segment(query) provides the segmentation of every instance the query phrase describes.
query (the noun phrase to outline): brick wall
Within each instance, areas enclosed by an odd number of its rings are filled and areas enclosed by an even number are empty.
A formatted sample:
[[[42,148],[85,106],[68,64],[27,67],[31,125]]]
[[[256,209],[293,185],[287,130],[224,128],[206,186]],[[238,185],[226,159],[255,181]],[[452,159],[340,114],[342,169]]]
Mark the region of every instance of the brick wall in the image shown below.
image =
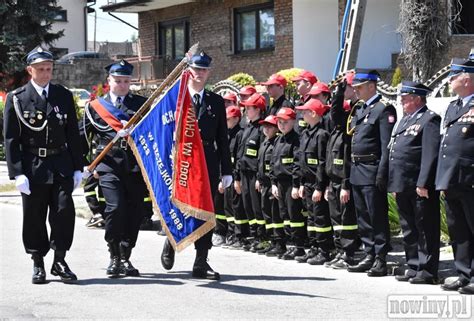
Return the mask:
[[[190,45],[199,41],[200,45],[213,59],[213,66],[210,83],[214,83],[238,72],[245,72],[251,74],[258,81],[265,80],[269,75],[282,69],[291,68],[293,63],[293,53],[292,0],[274,0],[275,26],[275,51],[250,54],[233,54],[233,9],[268,2],[268,0],[201,0],[194,3],[184,4],[147,12],[139,14],[140,44],[141,42],[142,55],[158,55],[158,48],[157,23],[180,18],[188,17],[190,26]]]
[[[111,59],[106,58],[104,59],[75,59],[73,64],[55,64],[53,71],[53,83],[58,83],[69,88],[83,88],[91,91],[91,87],[105,81],[107,75],[104,67],[112,63]]]

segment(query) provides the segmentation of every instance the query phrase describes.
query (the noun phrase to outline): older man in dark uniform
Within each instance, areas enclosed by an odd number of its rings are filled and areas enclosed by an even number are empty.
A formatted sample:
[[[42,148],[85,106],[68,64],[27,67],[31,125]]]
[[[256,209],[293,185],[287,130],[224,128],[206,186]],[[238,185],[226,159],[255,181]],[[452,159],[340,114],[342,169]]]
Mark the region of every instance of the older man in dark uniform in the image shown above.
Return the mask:
[[[60,277],[63,282],[70,282],[78,279],[65,262],[66,251],[70,249],[73,239],[75,211],[71,192],[81,184],[82,159],[81,146],[72,93],[60,85],[50,84],[53,68],[53,55],[38,46],[26,56],[27,70],[31,77],[29,83],[8,94],[4,115],[5,148],[10,179],[15,179],[15,185],[21,193],[23,206],[23,241],[26,252],[31,255],[34,262],[32,281],[35,284],[46,283],[46,277],[43,259],[51,247],[55,252],[51,274]],[[46,222],[47,212],[51,230],[49,237]]]
[[[205,154],[211,190],[213,197],[217,191],[220,176],[223,189],[230,187],[232,183],[232,168],[228,137],[228,133],[224,101],[222,97],[204,88],[209,77],[212,58],[202,51],[191,57],[189,65],[192,76],[189,81],[188,85],[188,89],[191,96],[198,120],[198,124]],[[193,277],[207,279],[216,280],[220,279],[220,274],[212,269],[207,262],[208,252],[212,245],[212,230],[195,242],[196,256],[192,273]],[[164,245],[161,260],[163,267],[168,270],[173,267],[175,254],[168,239],[167,238]]]
[[[444,283],[441,287],[445,290],[458,291],[464,294],[474,294],[474,64],[474,60],[453,59],[451,69],[449,82],[452,89],[460,98],[450,103],[445,114],[441,131],[442,135],[436,179],[436,189],[445,192],[447,218],[451,237],[456,247],[454,252],[456,269],[459,275],[458,279],[450,283]]]
[[[395,276],[398,281],[408,281],[413,284],[432,284],[437,282],[440,238],[440,217],[439,194],[434,187],[440,138],[440,117],[426,106],[426,95],[432,90],[420,83],[407,81],[402,83],[400,92],[404,115],[392,135],[389,158],[389,174],[388,191],[395,194],[403,235],[403,240],[408,268],[403,275]]]
[[[348,267],[348,272],[363,272],[368,271],[368,276],[387,276],[386,255],[390,248],[390,235],[388,217],[387,184],[388,174],[388,145],[393,127],[396,121],[396,112],[393,106],[382,101],[376,87],[379,76],[378,72],[374,70],[369,71],[357,70],[352,84],[359,99],[363,100],[365,104],[356,104],[352,112],[352,117],[350,121],[350,131],[352,135],[352,153],[351,158],[352,162],[350,178],[358,222],[359,233],[363,242],[366,255],[357,265]]]
[[[103,214],[105,221],[105,237],[110,253],[110,263],[106,272],[110,277],[127,276],[138,276],[139,272],[130,261],[131,253],[136,244],[140,225],[143,218],[143,201],[146,194],[146,187],[138,165],[134,156],[127,144],[126,138],[122,137],[96,167],[94,174],[99,180],[99,184],[106,202],[105,210]],[[119,114],[124,122],[135,114],[147,98],[129,93],[130,81],[134,67],[125,60],[106,66],[110,91],[103,99]],[[84,120],[81,129],[81,135],[85,141],[90,135],[97,141],[96,153],[99,154],[117,134],[116,130],[107,123],[107,118],[101,113],[95,100],[85,106]],[[123,129],[118,134],[124,137]]]

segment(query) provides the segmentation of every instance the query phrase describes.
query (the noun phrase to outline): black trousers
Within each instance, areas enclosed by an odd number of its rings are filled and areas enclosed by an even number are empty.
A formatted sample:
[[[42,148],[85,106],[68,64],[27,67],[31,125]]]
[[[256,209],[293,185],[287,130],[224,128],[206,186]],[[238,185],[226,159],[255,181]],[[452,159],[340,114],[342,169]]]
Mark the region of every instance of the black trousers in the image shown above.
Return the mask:
[[[334,244],[333,231],[328,203],[323,197],[319,202],[313,202],[312,197],[314,190],[315,190],[313,186],[309,184],[304,184],[304,201],[310,217],[307,228],[309,240],[311,245],[321,249],[322,251],[327,253],[334,249]]]
[[[283,222],[289,221],[290,232],[289,236],[295,246],[299,247],[303,247],[306,239],[305,218],[302,213],[302,200],[299,198],[294,200],[291,196],[292,184],[291,179],[286,180],[279,180],[277,184],[279,192],[280,197],[278,201],[279,206],[280,216]]]
[[[262,214],[266,223],[265,227],[267,237],[273,240],[278,239],[278,234],[277,229],[283,230],[283,222],[280,222],[280,218],[278,200],[274,198],[271,192],[271,183],[269,179],[264,179],[260,181],[261,191],[261,202]],[[278,217],[277,221],[273,220]]]
[[[388,215],[388,202],[386,192],[382,192],[374,185],[353,185],[352,189],[355,207],[357,216],[359,233],[364,246],[364,251],[368,254],[378,256],[384,259],[390,248],[390,233]]]
[[[332,224],[334,232],[334,242],[337,250],[345,252],[348,255],[353,256],[357,248],[357,235],[358,231],[357,218],[355,211],[352,191],[348,202],[342,205],[340,201],[341,188],[341,184],[333,181],[331,181],[329,185],[328,205]]]
[[[214,232],[215,233],[220,235],[225,236],[227,235],[228,227],[227,219],[225,214],[224,203],[224,194],[222,194],[218,190],[215,194],[214,199],[214,209],[216,216],[216,226]]]
[[[75,210],[72,197],[73,187],[73,181],[72,177],[65,178],[58,175],[54,177],[53,184],[30,184],[31,195],[22,194],[23,214],[23,224],[22,231],[23,243],[27,254],[38,254],[42,256],[46,255],[50,248],[54,250],[65,251],[69,250],[72,245],[75,221]],[[50,225],[50,232],[49,237],[46,223],[47,217]]]
[[[455,265],[460,277],[474,283],[474,189],[469,186],[457,186],[448,188],[445,193],[445,197],[447,204],[446,212],[447,212],[448,223],[450,226],[450,237],[454,240],[455,248]]]
[[[106,203],[106,207],[104,212],[105,226],[105,240],[108,242],[120,242],[125,246],[133,248],[136,244],[140,225],[143,219],[144,212],[143,207],[143,201],[146,194],[146,188],[141,174],[137,172],[123,173],[119,175],[111,172],[99,172],[99,181]]]
[[[241,188],[242,194],[241,194],[245,211],[247,215],[247,219],[249,220],[250,234],[257,238],[264,238],[266,233],[265,226],[266,223],[263,217],[261,206],[261,197],[259,192],[255,188],[256,176],[256,172],[246,171],[242,171],[241,176]]]
[[[151,219],[154,213],[153,210],[153,205],[152,200],[147,190],[145,196],[143,200],[144,204],[143,207],[144,215],[143,213],[144,218],[146,218]]]
[[[400,223],[403,233],[403,239],[407,263],[410,268],[416,271],[423,277],[437,277],[438,273],[440,237],[440,216],[439,193],[430,189],[428,199],[420,197],[417,195],[415,190],[408,192],[396,193],[396,200],[400,219]]]
[[[102,192],[99,186],[99,180],[90,175],[85,181],[83,189],[85,198],[89,208],[93,214],[103,213],[105,207],[105,203],[99,200],[103,197]],[[96,191],[97,188],[97,193]]]

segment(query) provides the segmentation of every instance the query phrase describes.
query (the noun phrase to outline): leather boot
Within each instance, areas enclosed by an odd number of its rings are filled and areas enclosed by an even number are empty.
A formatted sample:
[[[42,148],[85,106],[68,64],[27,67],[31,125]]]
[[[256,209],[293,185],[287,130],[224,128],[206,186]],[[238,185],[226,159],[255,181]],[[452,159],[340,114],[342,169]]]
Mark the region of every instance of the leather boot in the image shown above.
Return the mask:
[[[367,272],[373,265],[375,260],[374,256],[373,256],[369,254],[367,256],[356,265],[350,266],[347,269],[347,271],[352,272]]]
[[[32,254],[32,259],[34,263],[33,268],[32,283],[35,284],[42,284],[46,283],[46,275],[45,271],[44,266],[43,256],[42,256],[38,254]]]
[[[56,250],[55,252],[53,264],[51,270],[51,274],[55,276],[59,276],[64,283],[72,282],[77,281],[77,277],[70,269],[65,260],[66,251],[64,251]]]
[[[167,270],[171,270],[174,264],[175,258],[175,252],[173,247],[168,239],[166,239],[164,243],[164,244],[161,256],[161,261],[163,268]]]
[[[220,274],[212,269],[207,262],[208,253],[208,249],[197,249],[196,252],[196,257],[193,268],[192,275],[193,277],[212,280],[219,280],[220,278]]]
[[[108,244],[110,255],[110,263],[107,269],[106,274],[113,278],[118,277],[119,277],[124,274],[125,269],[121,261],[120,256],[120,251],[119,244],[116,242],[109,242]]]
[[[127,276],[139,276],[139,270],[134,267],[130,261],[131,251],[132,253],[132,248],[128,246],[124,246],[121,242],[120,246],[121,262],[124,268],[123,273]]]

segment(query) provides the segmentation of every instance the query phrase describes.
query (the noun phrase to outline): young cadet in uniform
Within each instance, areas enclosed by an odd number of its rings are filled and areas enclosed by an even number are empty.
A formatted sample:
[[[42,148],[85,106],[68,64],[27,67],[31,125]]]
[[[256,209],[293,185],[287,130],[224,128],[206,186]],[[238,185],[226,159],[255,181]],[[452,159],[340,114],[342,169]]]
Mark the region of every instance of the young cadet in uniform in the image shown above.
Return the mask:
[[[130,261],[131,253],[136,244],[139,230],[143,217],[143,201],[146,194],[146,187],[136,160],[128,145],[124,133],[123,137],[100,162],[94,171],[94,175],[99,177],[99,183],[106,201],[106,205],[104,213],[105,223],[105,234],[104,238],[108,245],[110,256],[110,264],[105,272],[111,277],[126,276],[138,276],[139,272]],[[103,98],[111,103],[124,115],[130,118],[142,105],[147,100],[143,97],[129,93],[129,89],[133,66],[124,60],[105,67],[111,91]],[[101,152],[115,136],[117,132],[111,127],[90,104],[85,105],[84,122],[80,132],[84,139],[92,133],[98,142],[97,155]],[[86,177],[92,173],[85,173]]]
[[[266,115],[276,115],[280,108],[285,107],[294,108],[290,101],[285,97],[285,88],[287,84],[286,79],[282,76],[278,74],[274,74],[269,77],[267,81],[260,84],[266,86],[267,91],[269,95],[273,100],[273,102],[269,109],[266,113]]]
[[[212,196],[214,196],[217,191],[219,183],[219,177],[224,189],[229,187],[232,183],[232,169],[228,138],[228,133],[226,121],[226,113],[223,98],[217,94],[204,89],[210,75],[210,71],[212,58],[202,51],[191,57],[189,67],[192,76],[189,80],[188,87],[189,92],[193,100],[193,107],[195,108],[206,160],[207,167]],[[195,242],[196,255],[192,272],[193,277],[198,278],[216,280],[220,279],[220,274],[214,271],[207,262],[209,250],[212,248],[212,231],[210,231]],[[175,253],[168,239],[166,239],[161,256],[161,262],[164,268],[168,270],[172,268],[174,264]]]
[[[263,128],[263,132],[266,138],[260,146],[258,154],[258,166],[256,186],[257,191],[259,191],[261,196],[261,205],[263,216],[266,222],[266,229],[267,235],[271,241],[271,244],[267,244],[257,251],[258,254],[264,254],[275,248],[277,240],[284,237],[284,225],[279,214],[278,202],[271,192],[271,183],[269,175],[271,166],[273,147],[277,136],[278,130],[277,120],[276,116],[270,115],[259,122]]]
[[[239,96],[239,101],[241,102],[245,101],[249,98],[255,93],[257,92],[255,88],[256,87],[254,87],[250,85],[246,85],[240,89],[238,96]]]
[[[390,234],[388,216],[387,184],[388,172],[388,147],[393,127],[396,121],[396,112],[394,107],[382,101],[376,87],[379,76],[377,71],[360,71],[356,72],[352,85],[359,99],[365,101],[364,105],[356,104],[351,113],[350,126],[349,130],[352,134],[352,162],[350,180],[358,221],[358,228],[364,247],[366,255],[357,265],[348,267],[348,272],[367,272],[368,276],[387,276],[386,257],[387,253],[390,249]]]
[[[311,72],[304,70],[302,70],[297,76],[291,79],[295,83],[297,91],[299,95],[299,100],[296,105],[301,106],[305,104],[311,97],[309,94],[309,92],[314,84],[318,82],[317,77]],[[295,126],[295,131],[299,134],[307,127],[307,123],[303,119],[302,113],[297,113],[297,119],[296,117],[297,122]]]
[[[255,185],[258,166],[258,151],[263,140],[263,136],[259,122],[264,111],[266,104],[265,98],[256,92],[248,99],[240,104],[245,107],[247,117],[249,122],[243,132],[241,142],[239,149],[236,172],[236,176],[234,184],[237,193],[241,193],[244,207],[249,223],[250,233],[254,240],[250,246],[243,247],[248,250],[256,251],[259,245],[266,240],[265,221],[262,214],[261,207],[260,193],[256,190]]]
[[[440,237],[440,217],[439,192],[435,191],[435,178],[440,139],[440,117],[426,107],[426,95],[432,90],[420,83],[408,81],[402,83],[400,93],[404,116],[392,134],[392,140],[390,144],[388,192],[394,193],[397,205],[403,236],[407,267],[404,275],[395,276],[398,281],[408,281],[414,284],[430,284],[437,283]]]
[[[452,239],[456,247],[454,252],[455,264],[459,277],[454,282],[444,283],[441,287],[445,290],[458,291],[464,294],[474,294],[474,184],[474,60],[453,59],[451,66],[449,82],[452,89],[460,98],[450,103],[446,111],[441,131],[442,133],[436,177],[436,189],[444,192],[445,196],[448,225]]]
[[[82,178],[82,154],[75,109],[72,93],[62,86],[50,83],[53,70],[53,55],[40,47],[37,47],[26,56],[27,71],[32,78],[27,84],[9,93],[7,97],[4,114],[4,134],[7,165],[10,179],[15,179],[16,188],[21,192],[23,208],[23,223],[22,232],[25,251],[32,256],[33,264],[32,284],[46,283],[46,275],[43,258],[51,248],[55,251],[51,274],[60,277],[63,282],[70,282],[78,279],[65,262],[66,251],[70,249],[73,239],[75,211],[71,192],[80,185]],[[50,227],[49,238],[46,223],[47,214]]]
[[[311,98],[320,100],[324,105],[328,105],[331,97],[331,92],[327,84],[322,82],[318,82],[313,85],[308,94]],[[323,116],[321,123],[324,129],[329,132],[332,132],[333,126],[330,120],[329,107]]]
[[[300,180],[299,195],[304,201],[310,216],[308,220],[307,229],[311,247],[308,254],[294,258],[299,262],[306,262],[312,265],[321,265],[329,261],[331,252],[334,248],[333,235],[328,205],[327,201],[323,197],[329,181],[325,171],[326,157],[326,148],[329,136],[328,132],[324,130],[321,123],[322,117],[328,108],[316,99],[311,99],[302,106],[295,107],[303,114],[304,120],[309,126],[301,133],[300,143],[299,170]]]
[[[228,107],[237,105],[237,95],[232,92],[228,92],[223,96],[225,107],[225,108],[229,108]]]
[[[347,74],[344,81],[337,86],[336,90],[330,111],[330,117],[334,127],[331,133],[327,147],[326,168],[326,172],[330,180],[326,195],[329,205],[329,210],[334,233],[334,241],[337,253],[333,259],[324,265],[336,269],[345,269],[349,266],[354,264],[354,254],[357,249],[357,219],[349,180],[351,163],[351,137],[346,133],[347,120],[352,106],[356,104],[358,100],[352,87],[352,80],[355,74],[352,72]],[[344,101],[345,97],[350,101]]]
[[[248,237],[249,233],[248,226],[248,221],[243,206],[242,196],[236,192],[233,185],[231,185],[224,190],[224,209],[226,218],[228,225],[226,241],[226,245],[230,247],[234,244],[239,242],[240,239]],[[242,114],[239,107],[233,105],[226,108],[226,114],[227,122],[232,168],[235,172],[238,156],[238,151],[243,131],[239,124],[242,118]],[[241,246],[241,244],[235,244],[236,248]]]
[[[299,149],[300,143],[298,134],[294,130],[294,125],[296,121],[296,114],[294,110],[287,107],[283,107],[278,112],[276,116],[278,119],[278,127],[282,135],[276,139],[272,155],[272,160],[270,174],[273,196],[278,199],[280,215],[284,223],[289,223],[290,238],[294,245],[279,257],[285,260],[292,260],[297,256],[305,256],[304,245],[306,237],[305,224],[305,218],[302,213],[302,203],[298,193],[300,185],[300,176],[298,164]],[[273,256],[287,246],[284,238],[277,245],[274,250],[267,252],[267,256]]]

